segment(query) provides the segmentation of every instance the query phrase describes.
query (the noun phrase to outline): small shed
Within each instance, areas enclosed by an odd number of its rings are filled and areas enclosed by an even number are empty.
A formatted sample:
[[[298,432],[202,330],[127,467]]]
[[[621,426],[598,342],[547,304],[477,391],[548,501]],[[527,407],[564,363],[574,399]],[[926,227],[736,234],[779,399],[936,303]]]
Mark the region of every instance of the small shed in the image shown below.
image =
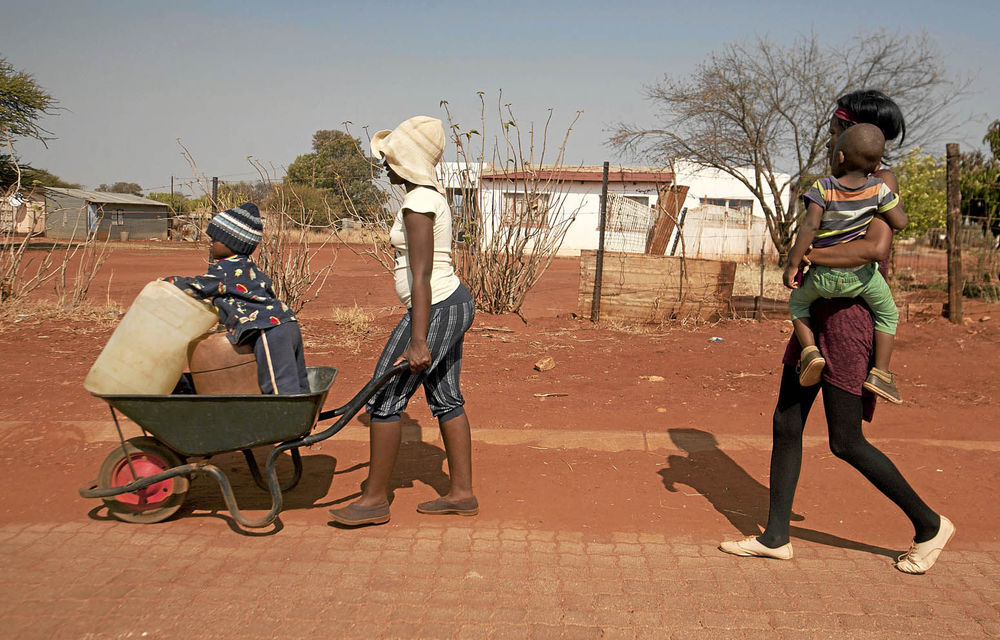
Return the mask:
[[[167,204],[134,195],[64,188],[45,187],[46,237],[67,240],[74,238],[83,239],[88,232],[93,233],[100,239],[167,239],[170,210]]]

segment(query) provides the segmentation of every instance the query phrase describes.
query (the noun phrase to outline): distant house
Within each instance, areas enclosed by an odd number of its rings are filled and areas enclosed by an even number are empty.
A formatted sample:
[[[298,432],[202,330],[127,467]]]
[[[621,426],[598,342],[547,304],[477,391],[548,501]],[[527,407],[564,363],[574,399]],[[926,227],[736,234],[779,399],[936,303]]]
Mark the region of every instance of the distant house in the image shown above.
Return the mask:
[[[99,239],[166,239],[170,213],[168,204],[133,195],[64,188],[46,187],[44,191],[45,205],[45,232],[47,237],[57,239],[84,238],[88,232],[94,232]]]
[[[45,206],[43,197],[35,191],[21,191],[0,199],[0,234],[31,235],[41,235],[44,231],[44,214]]]
[[[737,260],[758,256],[762,247],[769,256],[774,250],[761,205],[746,186],[736,178],[717,170],[704,168],[689,162],[676,162],[672,168],[614,166],[609,168],[608,225],[605,230],[605,248],[610,251],[678,256],[682,251],[689,257]],[[581,250],[597,249],[599,241],[600,204],[603,170],[600,166],[544,167],[536,168],[536,177],[563,185],[545,201],[552,206],[549,215],[555,219],[576,215],[559,252],[565,255],[579,255]],[[502,171],[488,165],[466,169],[458,163],[444,162],[439,165],[439,176],[447,191],[453,211],[457,215],[468,203],[463,202],[462,182],[474,186],[485,214],[501,221],[515,208],[524,205],[524,176]],[[772,199],[772,203],[779,198],[787,205],[787,189]]]
[[[599,166],[540,166],[533,170],[536,184],[553,183],[553,193],[541,193],[537,194],[549,208],[546,224],[572,216],[576,216],[567,231],[559,253],[563,255],[578,255],[583,249],[596,249],[599,243],[600,203],[603,175],[603,168]],[[613,247],[616,241],[624,242],[637,233],[644,238],[656,214],[656,208],[663,190],[675,186],[673,172],[659,168],[617,166],[609,171],[608,191],[643,207],[649,214],[642,229],[628,229],[617,226],[606,231],[606,247],[610,250],[627,250]],[[525,203],[524,180],[529,177],[521,173],[500,170],[488,165],[469,171],[469,181],[479,192],[478,201],[484,209],[483,214],[501,220],[515,218],[517,209],[531,204]],[[449,195],[454,213],[468,205],[461,200],[463,195],[459,187],[462,167],[456,163],[446,162],[440,164],[439,175]]]

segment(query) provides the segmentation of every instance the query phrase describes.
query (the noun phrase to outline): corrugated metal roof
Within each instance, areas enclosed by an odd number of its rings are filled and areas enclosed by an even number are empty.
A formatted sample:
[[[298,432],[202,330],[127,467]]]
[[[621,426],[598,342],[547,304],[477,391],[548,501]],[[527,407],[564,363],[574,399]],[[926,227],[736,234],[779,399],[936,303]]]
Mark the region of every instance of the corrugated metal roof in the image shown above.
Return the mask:
[[[45,190],[85,200],[89,202],[101,204],[128,204],[153,205],[168,208],[167,204],[135,195],[67,188],[46,187]]]

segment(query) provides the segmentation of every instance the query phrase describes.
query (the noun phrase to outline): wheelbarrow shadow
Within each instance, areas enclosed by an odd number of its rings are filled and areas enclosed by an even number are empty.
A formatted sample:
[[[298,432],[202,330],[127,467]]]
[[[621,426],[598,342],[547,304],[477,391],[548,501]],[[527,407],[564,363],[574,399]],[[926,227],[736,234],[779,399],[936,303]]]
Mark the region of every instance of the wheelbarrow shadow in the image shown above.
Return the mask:
[[[420,423],[404,412],[401,417],[401,444],[395,467],[389,483],[389,501],[392,503],[396,489],[413,488],[417,481],[432,487],[440,496],[448,492],[450,485],[450,477],[444,470],[446,459],[446,453],[443,448],[423,441]],[[362,480],[360,490],[318,506],[334,506],[351,501],[359,497],[364,486]],[[359,417],[360,421],[370,428],[370,418],[366,414]],[[368,463],[361,463],[344,472],[368,466]]]
[[[666,461],[668,466],[658,471],[666,490],[677,493],[677,485],[682,484],[692,488],[696,494],[702,496],[744,536],[759,535],[766,525],[769,506],[769,489],[755,479],[718,446],[715,436],[711,432],[690,428],[676,428],[667,430],[672,442],[688,455],[669,455]],[[888,549],[793,525],[790,536],[820,544],[895,558],[898,552]],[[792,522],[805,520],[803,516],[792,511]]]

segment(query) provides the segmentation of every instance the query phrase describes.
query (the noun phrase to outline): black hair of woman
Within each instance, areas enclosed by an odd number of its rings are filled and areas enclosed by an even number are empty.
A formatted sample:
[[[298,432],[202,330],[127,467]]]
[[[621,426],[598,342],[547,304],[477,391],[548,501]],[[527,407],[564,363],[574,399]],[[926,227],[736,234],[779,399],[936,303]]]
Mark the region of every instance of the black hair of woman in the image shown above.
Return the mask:
[[[837,99],[837,106],[845,110],[854,117],[852,121],[837,117],[843,129],[849,128],[852,124],[863,123],[873,124],[881,129],[887,141],[895,140],[898,136],[900,145],[905,139],[906,129],[904,117],[896,102],[880,91],[872,89],[863,89],[848,93]]]

